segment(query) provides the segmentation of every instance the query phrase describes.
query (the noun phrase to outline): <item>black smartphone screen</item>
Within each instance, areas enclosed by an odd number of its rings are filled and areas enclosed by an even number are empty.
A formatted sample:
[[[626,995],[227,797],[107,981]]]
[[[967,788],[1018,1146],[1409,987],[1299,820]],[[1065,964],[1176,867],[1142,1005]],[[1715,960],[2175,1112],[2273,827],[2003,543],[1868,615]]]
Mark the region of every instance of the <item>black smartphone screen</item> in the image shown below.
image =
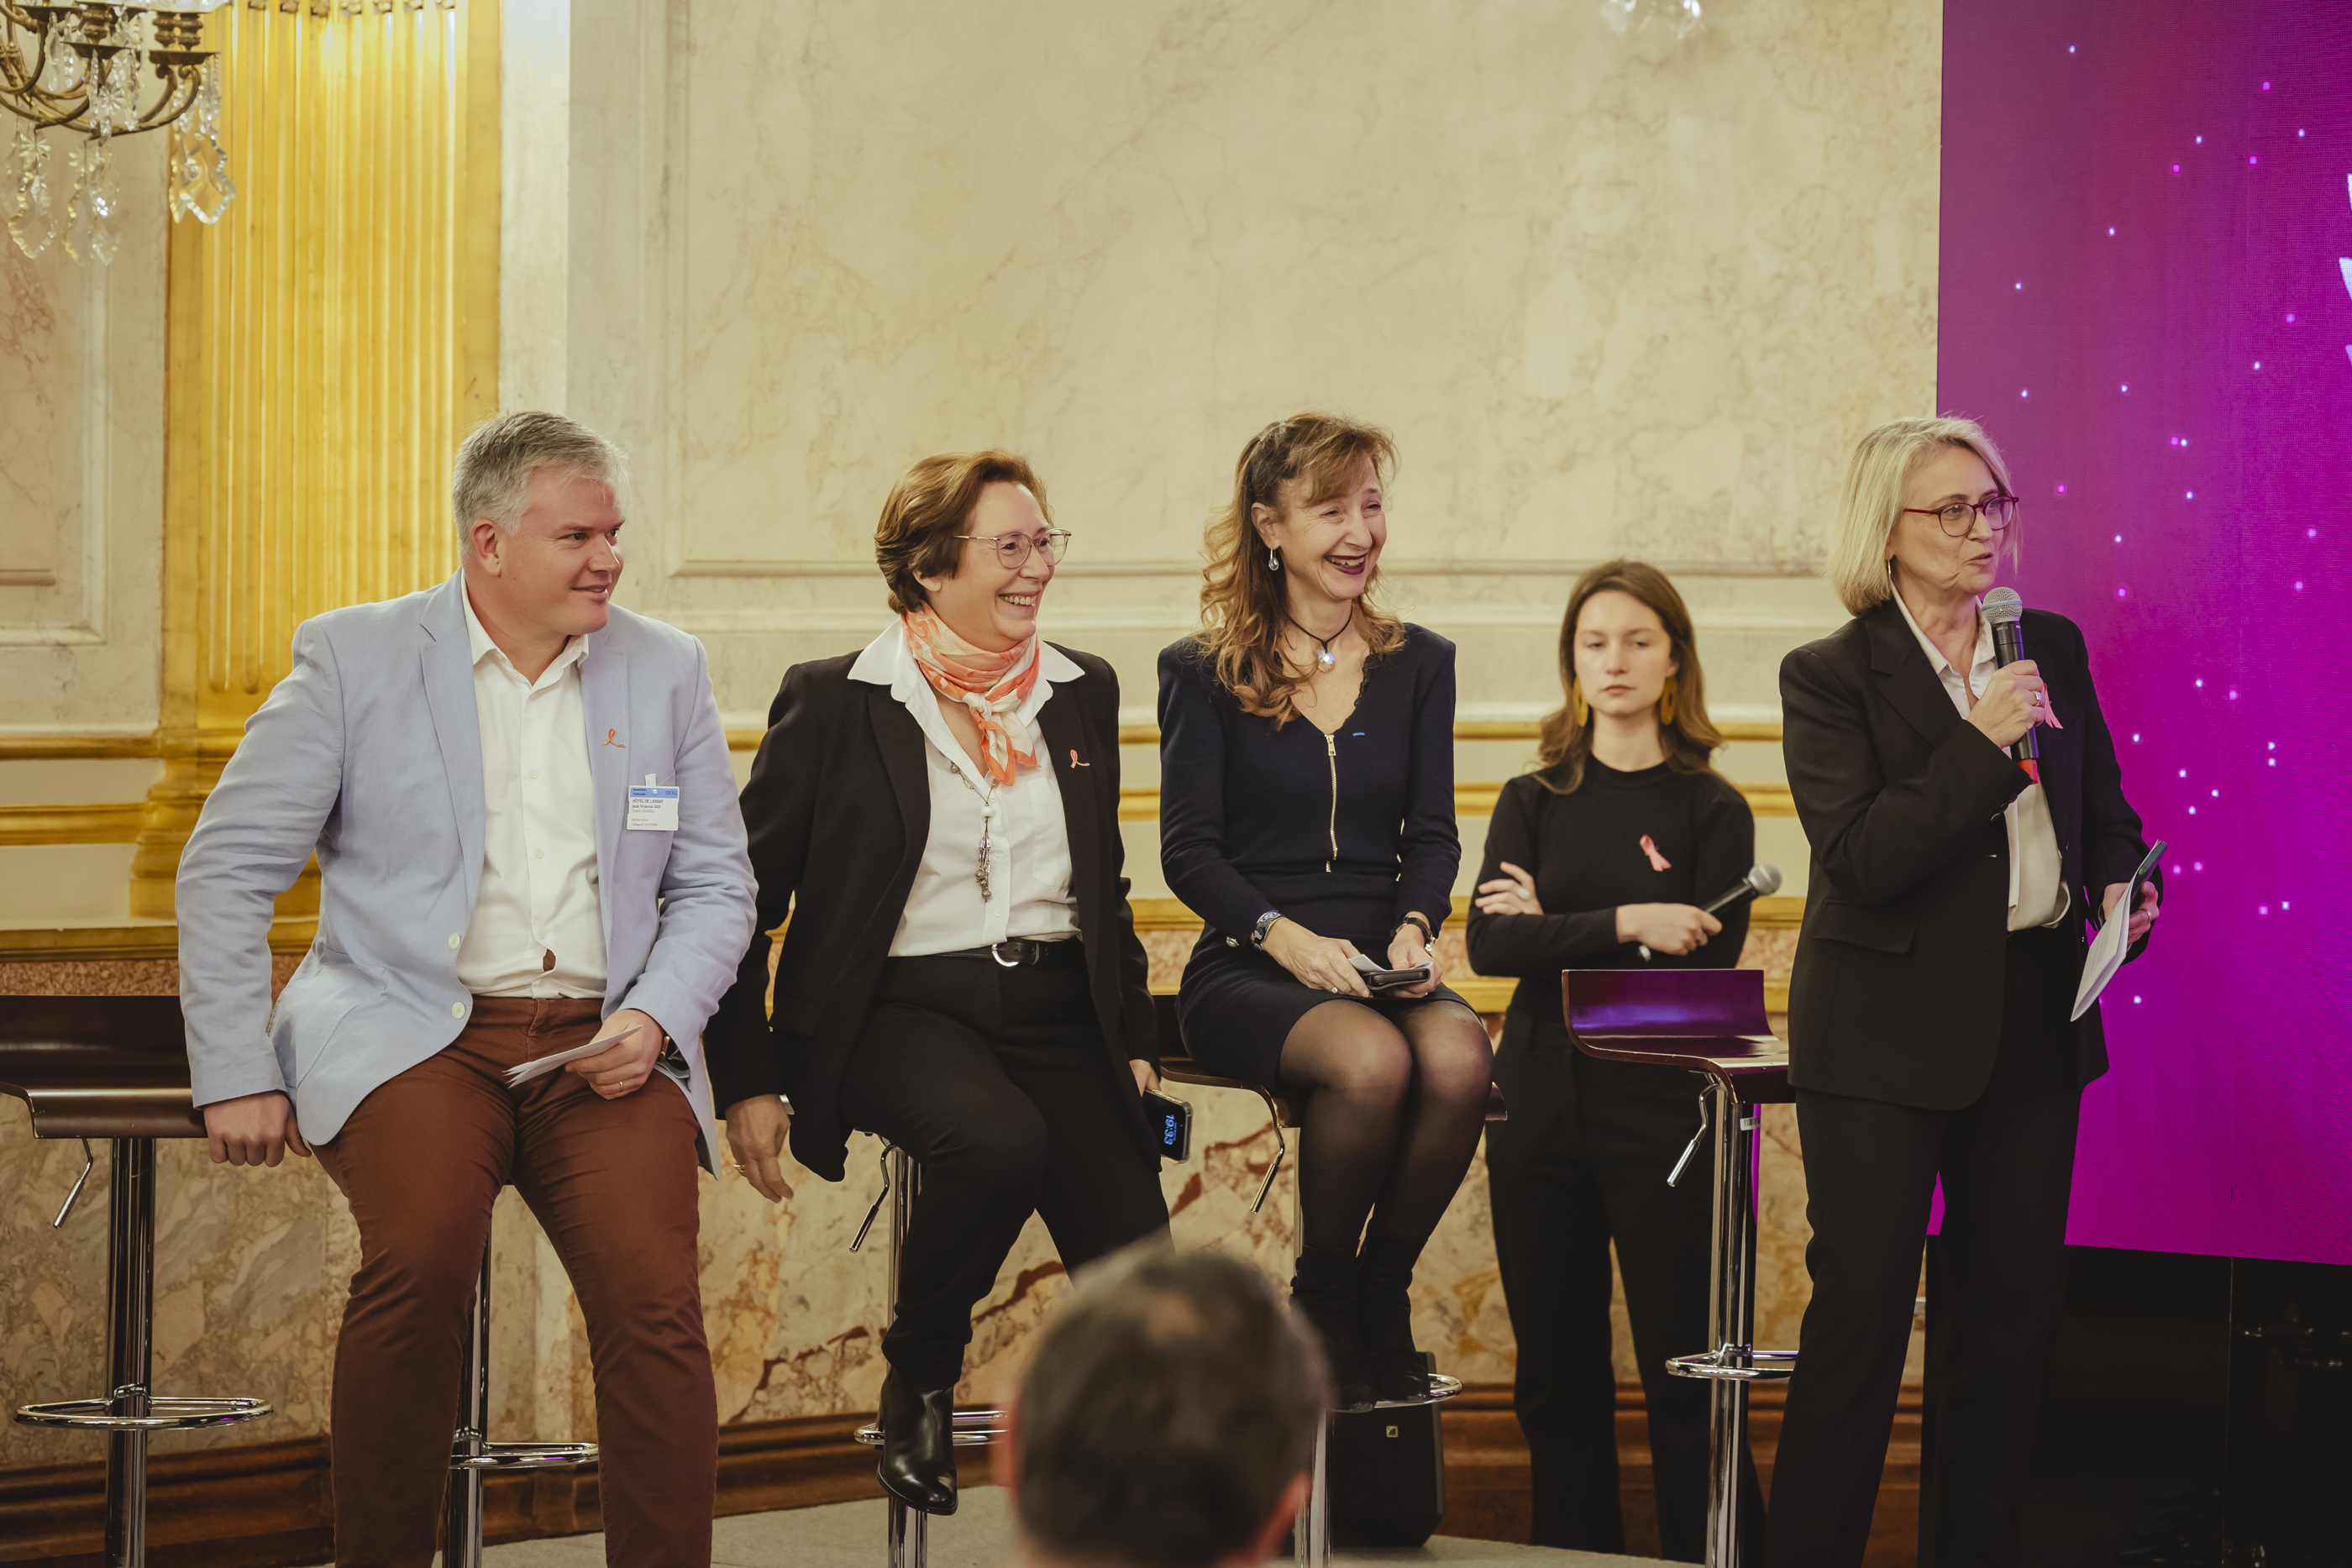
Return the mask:
[[[1158,1092],[1148,1092],[1142,1096],[1147,1113],[1154,1123],[1160,1154],[1166,1159],[1181,1162],[1189,1158],[1192,1126],[1192,1108],[1189,1103]]]

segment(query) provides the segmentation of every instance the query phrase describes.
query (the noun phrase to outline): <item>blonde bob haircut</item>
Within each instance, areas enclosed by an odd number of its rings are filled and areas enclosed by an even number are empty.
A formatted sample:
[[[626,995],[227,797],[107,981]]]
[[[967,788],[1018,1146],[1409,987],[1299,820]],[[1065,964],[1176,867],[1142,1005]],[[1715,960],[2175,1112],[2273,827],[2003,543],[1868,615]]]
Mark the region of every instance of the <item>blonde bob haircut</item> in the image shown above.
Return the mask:
[[[1942,448],[1956,447],[1970,451],[1983,461],[2003,496],[2016,494],[2005,462],[1988,434],[1975,421],[1959,417],[1899,419],[1873,429],[1857,445],[1849,465],[1828,548],[1825,575],[1848,612],[1858,617],[1894,595],[1889,546],[1902,514],[1904,487],[1914,470]],[[2014,558],[2019,530],[2014,521],[1995,542],[1996,561]]]

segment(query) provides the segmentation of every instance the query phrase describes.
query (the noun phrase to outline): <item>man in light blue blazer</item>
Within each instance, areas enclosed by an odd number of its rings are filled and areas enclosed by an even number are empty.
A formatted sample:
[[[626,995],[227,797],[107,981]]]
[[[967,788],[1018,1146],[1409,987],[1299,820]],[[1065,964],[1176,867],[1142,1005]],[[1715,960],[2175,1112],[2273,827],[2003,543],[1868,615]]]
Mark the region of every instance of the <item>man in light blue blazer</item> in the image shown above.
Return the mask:
[[[717,1411],[697,1280],[697,1163],[709,1166],[713,1113],[699,1036],[751,942],[755,892],[729,757],[699,643],[609,603],[621,574],[623,460],[609,442],[560,415],[520,413],[486,423],[460,447],[452,485],[462,569],[437,589],[317,616],[296,631],[293,667],[254,716],[184,849],[177,885],[183,1000],[194,1084],[216,1162],[278,1165],[285,1148],[317,1155],[351,1203],[362,1249],[337,1349],[331,1421],[338,1563],[423,1568],[430,1562],[457,1403],[463,1325],[499,1186],[517,1186],[563,1260],[583,1309],[594,1366],[608,1561],[635,1565],[709,1564]],[[315,853],[321,872],[318,937],[272,1009],[268,940],[273,904]],[[601,1047],[517,1084],[513,1069],[584,1045]]]

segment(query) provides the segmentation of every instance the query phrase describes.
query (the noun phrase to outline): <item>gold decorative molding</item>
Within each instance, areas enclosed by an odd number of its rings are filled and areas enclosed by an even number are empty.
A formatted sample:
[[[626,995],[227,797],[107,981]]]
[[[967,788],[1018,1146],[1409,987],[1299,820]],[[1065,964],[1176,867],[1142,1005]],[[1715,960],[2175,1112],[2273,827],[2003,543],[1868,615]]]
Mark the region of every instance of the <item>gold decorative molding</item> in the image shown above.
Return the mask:
[[[1203,922],[1176,898],[1138,898],[1130,901],[1138,933],[1157,932],[1197,936]],[[1449,977],[1447,983],[1480,1013],[1499,1013],[1507,1009],[1519,982],[1516,979],[1464,974]],[[1795,930],[1801,924],[1804,898],[1782,895],[1755,899],[1751,913],[1751,929],[1767,931]],[[1785,974],[1769,975],[1765,985],[1767,1011],[1780,1014],[1787,1010],[1788,985]],[[1449,927],[1459,930],[1470,913],[1468,897],[1454,898]]]
[[[84,960],[131,961],[177,958],[177,925],[170,920],[136,921],[107,925],[36,927],[0,927],[0,963],[53,962]],[[282,918],[272,923],[268,940],[272,953],[300,954],[309,948],[316,935],[315,918]]]
[[[462,431],[496,411],[499,224],[498,9],[493,0],[458,5],[225,7],[218,35],[226,99],[224,139],[237,149],[241,196],[218,225],[174,225],[169,252],[162,685],[156,748],[166,768],[149,795],[129,893],[133,915],[169,918],[180,852],[247,719],[290,665],[290,636],[300,621],[331,608],[411,592],[447,575],[455,555],[446,498],[449,459]],[[281,915],[315,909],[315,882],[307,879],[278,902]]]
[[[1790,818],[1796,816],[1789,786],[1774,783],[1738,783],[1734,786],[1743,794],[1755,816]],[[1474,818],[1491,816],[1503,785],[1499,782],[1458,783],[1454,789],[1455,816]],[[1160,810],[1160,789],[1155,786],[1121,787],[1118,816],[1121,821],[1157,821]]]
[[[150,758],[160,756],[157,735],[150,731],[138,733],[66,735],[0,735],[0,762],[28,760],[81,760]]]
[[[1532,721],[1458,722],[1454,729],[1455,741],[1536,741],[1539,737],[1539,725]],[[1781,725],[1769,723],[1718,725],[1727,743],[1766,743],[1777,745],[1781,741]],[[1119,725],[1117,738],[1120,746],[1157,746],[1160,731],[1156,724]],[[731,751],[755,751],[765,732],[761,728],[739,727],[726,731]]]
[[[35,805],[0,806],[0,846],[135,843],[144,811],[143,802],[60,806]]]
[[[1129,902],[1139,933],[1163,932],[1198,934],[1203,921],[1177,897],[1138,897]],[[1759,929],[1795,929],[1801,925],[1805,900],[1801,896],[1780,895],[1754,899],[1750,924]],[[1470,914],[1470,900],[1466,894],[1453,898],[1449,922],[1457,928]]]

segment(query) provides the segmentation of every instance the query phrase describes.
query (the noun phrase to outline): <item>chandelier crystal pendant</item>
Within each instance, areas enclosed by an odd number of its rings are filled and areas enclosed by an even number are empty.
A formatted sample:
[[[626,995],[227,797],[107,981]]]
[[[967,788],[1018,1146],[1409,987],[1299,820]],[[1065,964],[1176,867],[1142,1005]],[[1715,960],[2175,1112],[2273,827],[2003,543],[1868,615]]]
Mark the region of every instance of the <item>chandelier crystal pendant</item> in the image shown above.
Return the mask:
[[[16,127],[0,178],[0,204],[12,241],[30,258],[60,239],[74,260],[109,264],[119,247],[121,196],[113,159],[112,138],[168,127],[167,193],[172,217],[215,223],[236,193],[220,140],[222,100],[216,53],[202,47],[204,16],[228,0],[151,0],[145,4],[0,2],[0,104],[26,122]],[[80,133],[84,141],[58,158],[45,130]],[[142,77],[152,78],[142,105]]]

